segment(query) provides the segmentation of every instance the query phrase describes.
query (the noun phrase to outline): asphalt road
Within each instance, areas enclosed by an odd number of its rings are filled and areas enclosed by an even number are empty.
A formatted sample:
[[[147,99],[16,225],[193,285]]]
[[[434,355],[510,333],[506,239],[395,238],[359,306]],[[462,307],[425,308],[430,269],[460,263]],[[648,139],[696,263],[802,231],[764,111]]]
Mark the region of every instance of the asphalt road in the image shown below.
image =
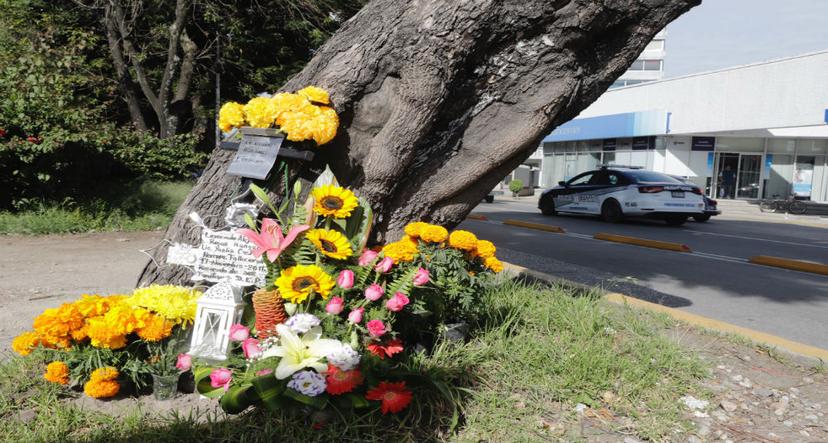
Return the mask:
[[[747,263],[747,258],[756,255],[768,255],[828,263],[828,229],[768,221],[731,219],[725,214],[705,223],[688,222],[680,227],[669,227],[661,221],[632,220],[617,224],[604,223],[596,218],[567,215],[547,217],[540,214],[534,201],[512,201],[500,200],[490,204],[482,203],[473,212],[488,216],[488,221],[466,220],[464,227],[494,242],[502,259],[526,267],[590,285],[599,287],[823,348],[828,350],[828,277]],[[597,231],[687,244],[694,253],[666,251],[591,239]],[[510,218],[560,226],[566,229],[567,234],[558,234],[505,225],[500,222]]]

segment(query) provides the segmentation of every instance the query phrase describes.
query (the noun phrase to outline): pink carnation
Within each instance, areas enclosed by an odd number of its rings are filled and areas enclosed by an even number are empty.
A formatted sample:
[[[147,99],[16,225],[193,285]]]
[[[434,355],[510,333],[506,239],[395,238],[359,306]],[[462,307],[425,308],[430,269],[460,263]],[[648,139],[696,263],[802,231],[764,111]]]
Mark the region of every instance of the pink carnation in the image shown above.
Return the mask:
[[[409,299],[406,295],[401,292],[397,292],[393,297],[386,302],[386,306],[390,311],[397,312],[401,311],[405,306],[409,304]]]
[[[373,337],[380,337],[386,332],[386,328],[384,324],[381,320],[375,320],[377,319],[367,322],[366,326],[370,335]]]

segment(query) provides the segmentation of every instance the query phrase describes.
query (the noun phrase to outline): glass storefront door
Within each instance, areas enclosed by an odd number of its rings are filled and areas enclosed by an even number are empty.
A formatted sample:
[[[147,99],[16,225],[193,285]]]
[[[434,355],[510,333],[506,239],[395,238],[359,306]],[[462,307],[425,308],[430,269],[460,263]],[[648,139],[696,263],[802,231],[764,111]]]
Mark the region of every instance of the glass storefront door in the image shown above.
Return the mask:
[[[739,198],[754,199],[759,197],[759,193],[761,172],[761,154],[740,154],[738,174],[738,183],[736,195]]]

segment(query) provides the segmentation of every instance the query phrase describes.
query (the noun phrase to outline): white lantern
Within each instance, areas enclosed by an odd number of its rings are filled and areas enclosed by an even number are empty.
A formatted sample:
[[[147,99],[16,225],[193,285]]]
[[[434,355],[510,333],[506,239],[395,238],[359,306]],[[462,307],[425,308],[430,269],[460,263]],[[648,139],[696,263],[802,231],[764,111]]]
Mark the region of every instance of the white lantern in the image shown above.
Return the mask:
[[[231,326],[241,320],[244,308],[244,303],[242,299],[242,288],[223,281],[209,288],[197,302],[197,309],[189,352],[191,356],[196,356],[212,360],[226,360],[229,352],[229,335]]]

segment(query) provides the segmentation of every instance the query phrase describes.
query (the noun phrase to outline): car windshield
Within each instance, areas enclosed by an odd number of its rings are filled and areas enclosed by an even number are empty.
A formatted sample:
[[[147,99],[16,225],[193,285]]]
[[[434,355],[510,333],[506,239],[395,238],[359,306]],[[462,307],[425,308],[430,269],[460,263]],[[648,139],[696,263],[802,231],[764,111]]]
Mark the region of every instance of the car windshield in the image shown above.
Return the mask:
[[[625,174],[632,178],[637,183],[683,183],[683,182],[668,175],[652,171],[638,170],[633,171],[625,171]]]

